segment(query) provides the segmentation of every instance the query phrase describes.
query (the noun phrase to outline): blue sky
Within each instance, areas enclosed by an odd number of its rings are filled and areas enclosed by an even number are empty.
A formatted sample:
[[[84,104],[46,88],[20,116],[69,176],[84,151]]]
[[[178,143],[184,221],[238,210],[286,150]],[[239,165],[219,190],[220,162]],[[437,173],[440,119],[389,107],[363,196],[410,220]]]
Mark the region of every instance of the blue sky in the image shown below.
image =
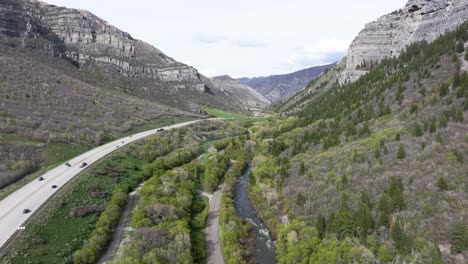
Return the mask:
[[[228,74],[234,77],[251,77],[287,73],[309,67],[333,62],[344,55],[349,45],[365,24],[376,19],[382,15],[403,7],[407,0],[330,0],[326,1],[304,0],[197,0],[136,0],[130,1],[118,0],[44,0],[52,4],[88,10],[121,29],[130,33],[134,37],[148,42],[175,59],[195,67],[203,74],[210,76]]]

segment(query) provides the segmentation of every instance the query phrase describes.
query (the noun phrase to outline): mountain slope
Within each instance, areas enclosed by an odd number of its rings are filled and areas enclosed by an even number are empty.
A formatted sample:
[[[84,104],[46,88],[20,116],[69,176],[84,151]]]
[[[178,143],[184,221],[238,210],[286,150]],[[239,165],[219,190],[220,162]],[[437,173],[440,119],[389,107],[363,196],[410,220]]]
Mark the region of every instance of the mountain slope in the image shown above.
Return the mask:
[[[445,0],[409,0],[404,8],[383,16],[374,22],[368,23],[355,39],[349,48],[346,56],[338,65],[333,68],[333,72],[325,76],[321,76],[312,82],[300,93],[294,96],[284,103],[279,103],[276,107],[279,111],[293,113],[298,111],[318,94],[331,88],[332,84],[337,81],[343,83],[356,81],[359,77],[365,74],[374,66],[384,58],[398,56],[406,47],[415,42],[422,41],[432,42],[439,36],[454,29],[468,19],[468,0],[449,1]],[[301,102],[297,106],[294,102]]]
[[[327,90],[312,96],[307,104],[288,119],[272,121],[268,126],[260,127],[256,136],[258,146],[253,173],[252,197],[271,230],[276,231],[278,263],[466,263],[468,248],[467,180],[468,132],[468,74],[461,66],[467,64],[468,24],[464,23],[457,31],[445,35],[430,44],[423,42],[413,44],[397,58],[387,58],[353,83],[340,85],[337,81]],[[279,215],[288,215],[289,225],[282,224]]]
[[[133,39],[131,35],[116,28],[105,21],[86,11],[54,6],[37,1],[21,0],[1,0],[0,5],[0,29],[3,44],[20,49],[28,49],[65,59],[82,71],[89,70],[91,75],[96,71],[100,71],[100,76],[91,76],[85,73],[86,81],[101,86],[123,90],[139,97],[152,100],[186,110],[198,110],[204,104],[216,107],[234,110],[242,107],[238,101],[234,101],[235,106],[230,105],[229,98],[213,88],[211,82],[192,67],[176,61],[150,45],[142,41]]]
[[[249,86],[242,84],[240,81],[230,77],[231,76],[219,76],[211,79],[215,87],[227,93],[231,96],[235,97],[240,101],[251,108],[264,108],[270,104],[270,101],[258,92]]]
[[[292,73],[281,75],[274,75],[266,77],[246,78],[240,78],[239,81],[243,84],[250,86],[261,94],[266,98],[272,102],[275,102],[285,98],[304,88],[307,83],[318,76],[324,71],[329,68],[335,64],[329,64],[331,65],[317,66],[302,70]]]

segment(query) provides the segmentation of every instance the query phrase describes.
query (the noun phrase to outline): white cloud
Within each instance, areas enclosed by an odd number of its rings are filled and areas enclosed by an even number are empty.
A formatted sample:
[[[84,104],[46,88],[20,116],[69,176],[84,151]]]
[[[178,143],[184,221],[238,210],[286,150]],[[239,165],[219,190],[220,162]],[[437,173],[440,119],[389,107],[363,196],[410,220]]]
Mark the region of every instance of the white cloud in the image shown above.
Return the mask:
[[[203,43],[208,44],[214,44],[228,39],[226,36],[216,35],[201,33],[197,33],[193,35],[193,40]]]
[[[309,66],[328,64],[334,62],[338,60],[345,55],[351,41],[334,38],[329,39],[324,39],[317,42],[307,47],[297,49],[295,52],[288,57],[288,62],[290,66],[297,67],[311,67]]]

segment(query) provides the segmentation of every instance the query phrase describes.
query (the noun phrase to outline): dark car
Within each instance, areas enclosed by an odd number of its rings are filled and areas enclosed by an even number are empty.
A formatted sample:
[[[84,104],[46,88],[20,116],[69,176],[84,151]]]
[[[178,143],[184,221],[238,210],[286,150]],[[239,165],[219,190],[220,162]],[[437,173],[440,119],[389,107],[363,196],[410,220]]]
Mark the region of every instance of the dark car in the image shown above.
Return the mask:
[[[53,190],[54,189],[58,187],[57,185],[52,185]]]
[[[156,131],[159,132],[166,131],[162,128],[161,128]]]
[[[31,212],[31,210],[29,209],[23,209],[23,214],[26,214]]]
[[[45,179],[42,177],[43,176],[39,177],[39,179],[37,180],[42,181]]]
[[[71,165],[68,161],[65,165],[68,167],[71,167]]]
[[[83,162],[80,166],[80,168],[82,168],[88,165],[86,162]]]

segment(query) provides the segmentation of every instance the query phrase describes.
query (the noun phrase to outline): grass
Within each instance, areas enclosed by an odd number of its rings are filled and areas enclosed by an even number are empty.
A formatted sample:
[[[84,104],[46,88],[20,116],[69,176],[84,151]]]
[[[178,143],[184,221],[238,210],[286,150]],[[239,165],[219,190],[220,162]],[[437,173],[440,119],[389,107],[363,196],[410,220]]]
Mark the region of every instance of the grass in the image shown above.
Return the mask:
[[[94,165],[87,170],[81,175],[75,178],[61,190],[51,200],[34,218],[27,226],[26,230],[13,242],[6,255],[1,258],[0,262],[5,263],[66,263],[70,261],[70,256],[74,251],[82,246],[83,240],[87,238],[89,234],[92,230],[98,218],[99,213],[92,214],[84,217],[74,217],[70,215],[71,210],[73,207],[85,205],[105,205],[108,201],[109,197],[103,198],[98,198],[90,196],[90,187],[94,186],[98,186],[102,192],[110,194],[118,185],[130,182],[131,179],[138,176],[144,166],[144,162],[129,156],[123,156],[127,147],[118,151],[118,153],[108,157]],[[114,178],[107,176],[100,176],[95,174],[95,171],[104,167],[120,168],[125,171]],[[119,181],[115,181],[118,177]]]
[[[207,111],[208,114],[212,116],[224,118],[249,118],[250,116],[245,114],[233,113],[224,111],[224,110],[213,108],[208,107],[204,107],[204,110]]]
[[[25,138],[12,134],[0,133],[0,143],[5,142],[10,142],[24,144],[33,144],[42,149],[43,156],[45,160],[40,169],[5,187],[0,189],[0,200],[1,200],[46,172],[51,169],[93,148],[91,145],[82,145],[62,143],[48,143]],[[110,134],[106,140],[108,142],[130,135],[160,127],[193,120],[196,118],[186,117],[163,117],[153,121],[148,122],[141,126],[134,127],[127,132]]]
[[[0,200],[1,200],[46,172],[62,163],[75,157],[91,149],[91,146],[80,145],[61,143],[49,143],[26,141],[17,141],[22,139],[13,135],[7,137],[11,143],[12,141],[21,142],[27,144],[38,144],[38,146],[41,146],[41,150],[44,158],[44,162],[39,170],[36,171],[9,185],[5,187],[0,189]],[[2,137],[4,140],[6,137]]]

